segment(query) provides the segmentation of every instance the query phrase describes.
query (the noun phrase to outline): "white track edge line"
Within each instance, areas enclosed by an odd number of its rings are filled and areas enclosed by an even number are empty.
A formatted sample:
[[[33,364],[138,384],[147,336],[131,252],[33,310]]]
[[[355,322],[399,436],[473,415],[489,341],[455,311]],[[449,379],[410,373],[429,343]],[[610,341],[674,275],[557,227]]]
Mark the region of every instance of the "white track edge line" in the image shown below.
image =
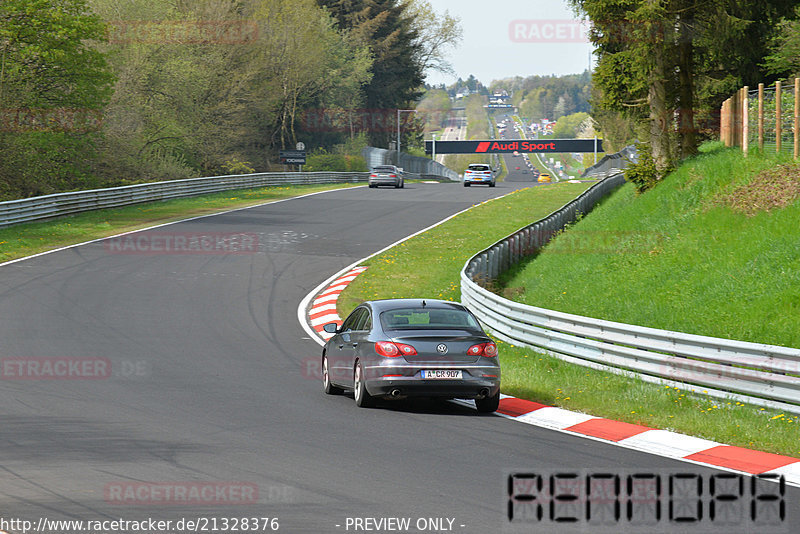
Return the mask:
[[[317,342],[320,346],[324,346],[325,341],[320,338],[318,333],[309,327],[306,317],[306,311],[309,307],[309,302],[326,288],[326,286],[348,271],[356,267],[361,263],[370,259],[406,241],[438,226],[476,207],[484,204],[504,197],[514,192],[512,191],[498,197],[494,197],[480,203],[471,206],[416,232],[397,241],[377,251],[350,264],[337,272],[322,282],[317,286],[300,301],[297,310],[297,318],[301,326],[313,341]]]
[[[347,188],[338,188],[330,190],[320,191],[287,198],[269,201],[253,205],[202,215],[187,218],[137,229],[117,234],[65,246],[1,263],[0,267],[49,254],[81,246],[132,234],[146,231],[174,224],[216,216],[259,207],[271,204],[275,204],[308,197],[316,195],[338,191],[345,189],[355,189],[367,186],[364,185]]]

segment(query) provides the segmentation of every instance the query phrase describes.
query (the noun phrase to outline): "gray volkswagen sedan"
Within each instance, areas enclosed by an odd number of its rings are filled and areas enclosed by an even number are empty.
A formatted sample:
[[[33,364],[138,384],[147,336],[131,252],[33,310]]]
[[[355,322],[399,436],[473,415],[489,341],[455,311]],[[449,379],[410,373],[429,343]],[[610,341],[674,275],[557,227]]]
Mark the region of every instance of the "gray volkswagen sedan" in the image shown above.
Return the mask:
[[[474,399],[479,412],[494,412],[498,409],[500,390],[500,370],[497,346],[484,332],[474,315],[463,305],[449,301],[412,299],[391,299],[365,302],[357,307],[340,326],[336,323],[325,324],[324,330],[334,335],[325,344],[322,355],[323,390],[328,394],[340,394],[347,390],[353,390],[356,403],[361,407],[373,405],[376,398],[399,399],[410,397],[428,397]]]

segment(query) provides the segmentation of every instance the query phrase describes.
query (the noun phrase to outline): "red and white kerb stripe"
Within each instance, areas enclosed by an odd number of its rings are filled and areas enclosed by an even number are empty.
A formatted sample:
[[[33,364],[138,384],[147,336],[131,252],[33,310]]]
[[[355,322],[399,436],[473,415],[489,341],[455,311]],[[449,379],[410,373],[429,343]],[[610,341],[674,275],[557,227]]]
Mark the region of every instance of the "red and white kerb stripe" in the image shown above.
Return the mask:
[[[587,436],[616,443],[622,446],[668,457],[682,459],[752,474],[774,473],[785,476],[787,483],[800,484],[800,459],[791,457],[722,444],[712,441],[664,430],[597,417],[503,395],[496,413],[508,418],[521,422]]]
[[[352,269],[334,281],[314,299],[308,312],[308,321],[312,328],[325,340],[333,336],[323,330],[323,325],[333,322],[341,325],[342,321],[337,312],[337,304],[338,296],[351,281],[368,268],[364,266],[360,266]]]

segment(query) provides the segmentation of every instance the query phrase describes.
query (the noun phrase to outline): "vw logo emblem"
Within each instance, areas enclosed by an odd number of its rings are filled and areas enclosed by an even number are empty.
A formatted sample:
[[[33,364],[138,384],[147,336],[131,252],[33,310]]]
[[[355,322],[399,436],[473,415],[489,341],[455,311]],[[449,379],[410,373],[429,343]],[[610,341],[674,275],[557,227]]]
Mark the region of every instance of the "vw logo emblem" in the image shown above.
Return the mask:
[[[447,345],[446,345],[442,343],[437,346],[437,352],[443,354],[447,353],[448,349]]]

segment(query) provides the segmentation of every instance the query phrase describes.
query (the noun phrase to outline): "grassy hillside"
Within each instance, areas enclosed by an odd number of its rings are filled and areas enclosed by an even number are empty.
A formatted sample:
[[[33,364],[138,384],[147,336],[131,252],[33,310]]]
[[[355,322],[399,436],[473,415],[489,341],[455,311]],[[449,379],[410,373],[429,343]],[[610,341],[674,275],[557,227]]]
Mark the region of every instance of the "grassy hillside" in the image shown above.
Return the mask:
[[[800,201],[800,165],[771,154],[751,154],[746,159],[738,149],[726,149],[718,143],[706,145],[699,156],[687,162],[651,191],[639,196],[629,183],[548,246],[540,255],[503,277],[504,292],[514,300],[555,310],[646,326],[748,341],[800,347]]]

